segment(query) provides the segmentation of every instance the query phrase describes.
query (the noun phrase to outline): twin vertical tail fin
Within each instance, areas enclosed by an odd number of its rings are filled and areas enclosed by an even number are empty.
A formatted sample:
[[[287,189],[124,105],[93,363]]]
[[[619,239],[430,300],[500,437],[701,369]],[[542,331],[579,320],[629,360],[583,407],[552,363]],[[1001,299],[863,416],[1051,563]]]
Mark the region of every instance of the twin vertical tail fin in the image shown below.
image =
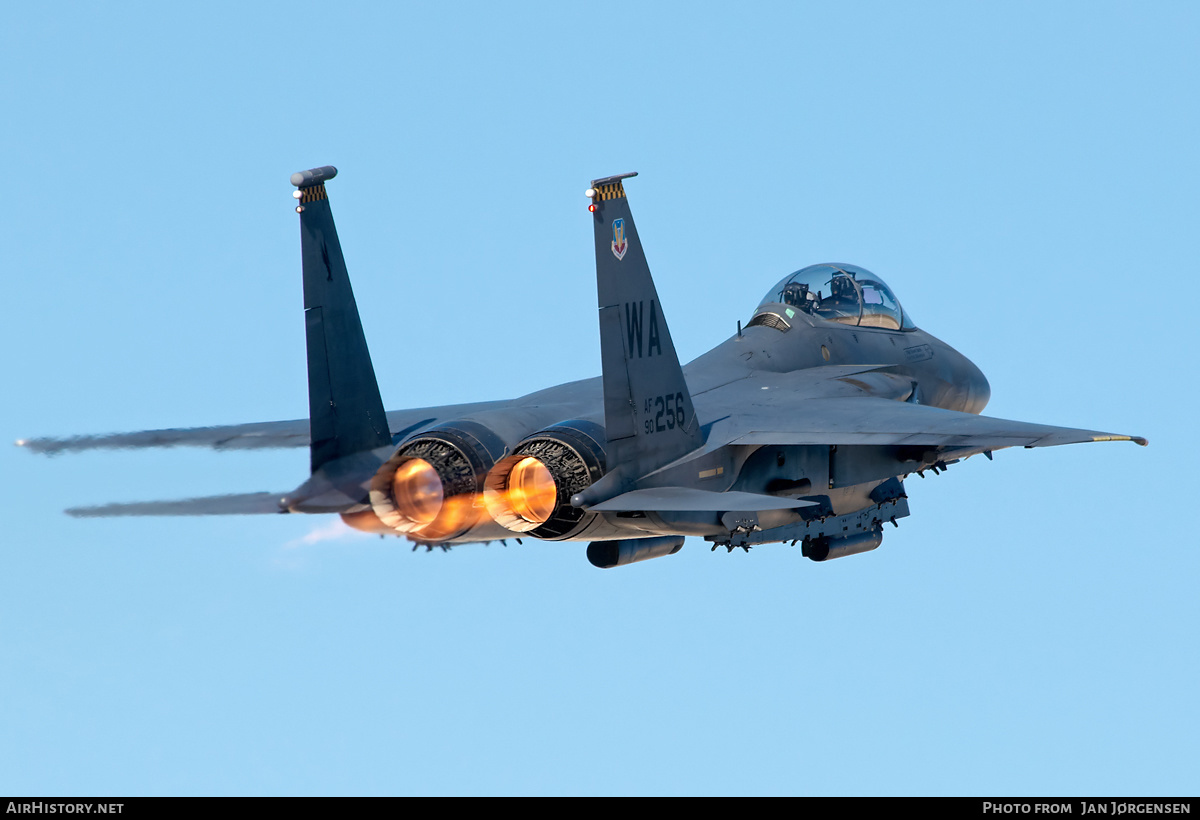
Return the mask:
[[[593,485],[600,492],[620,492],[639,478],[695,450],[703,444],[695,410],[621,182],[633,173],[593,181],[590,192],[594,222],[605,423],[611,462],[622,466],[607,488]],[[338,173],[334,167],[327,166],[293,174],[291,183],[296,186],[301,228],[308,361],[312,468],[314,472],[331,461],[391,444],[391,437],[324,184]]]
[[[335,167],[326,166],[293,174],[290,181],[297,187],[297,212],[300,216],[308,373],[312,472],[337,459],[390,444],[391,436],[324,184],[338,173]]]
[[[700,447],[703,441],[693,404],[621,181],[635,173],[594,180],[589,191],[594,222],[598,301],[600,324],[604,413],[611,463],[630,466],[626,481],[638,478]]]

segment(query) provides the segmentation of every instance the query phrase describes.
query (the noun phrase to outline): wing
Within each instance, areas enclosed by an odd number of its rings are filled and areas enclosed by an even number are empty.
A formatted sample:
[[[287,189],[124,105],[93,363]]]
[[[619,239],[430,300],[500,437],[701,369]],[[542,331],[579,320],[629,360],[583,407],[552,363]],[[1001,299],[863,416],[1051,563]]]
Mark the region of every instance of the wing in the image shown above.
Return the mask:
[[[65,452],[99,449],[149,448],[184,446],[206,447],[218,450],[301,447],[307,447],[309,443],[309,424],[307,418],[298,420],[193,428],[172,428],[124,433],[76,436],[59,438],[50,437],[17,440],[16,444],[32,452],[53,455]]]
[[[776,400],[772,405],[754,407],[748,413],[719,420],[713,424],[705,450],[729,444],[822,445],[893,445],[938,448],[953,452],[958,457],[1014,446],[1037,447],[1095,441],[1131,441],[1144,446],[1149,442],[1143,437],[1006,420],[874,397],[807,398],[792,402]]]
[[[99,506],[71,508],[65,512],[74,517],[170,516],[279,514],[290,512],[280,504],[286,493],[258,492],[193,498],[184,500],[120,503],[115,503]]]
[[[210,448],[216,450],[239,450],[308,447],[310,443],[310,428],[308,419],[193,428],[175,428],[111,434],[21,439],[16,444],[32,452],[53,455],[61,453],[97,449],[119,449],[162,448],[182,446]],[[506,404],[504,402],[484,402],[472,404],[391,411],[386,416],[394,442],[438,421],[456,418]]]

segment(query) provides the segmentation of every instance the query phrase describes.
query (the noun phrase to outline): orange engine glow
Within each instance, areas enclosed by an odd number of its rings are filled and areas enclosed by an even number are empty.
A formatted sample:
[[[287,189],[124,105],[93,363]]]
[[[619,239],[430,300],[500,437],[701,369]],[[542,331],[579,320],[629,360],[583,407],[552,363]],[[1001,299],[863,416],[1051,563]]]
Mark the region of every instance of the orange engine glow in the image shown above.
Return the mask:
[[[414,530],[410,537],[433,541],[450,537],[472,525],[478,516],[476,500],[476,496],[472,494],[458,494],[444,499],[436,519]]]
[[[346,525],[358,530],[369,533],[395,535],[397,531],[392,527],[383,523],[370,508],[358,512],[341,514],[341,518]]]
[[[538,524],[544,523],[553,514],[557,501],[557,486],[550,472],[542,462],[532,457],[525,457],[514,465],[508,477],[505,496],[508,504],[513,512],[528,522]]]
[[[423,459],[415,458],[404,462],[396,471],[393,478],[393,495],[398,511],[416,527],[423,527],[433,522],[442,508],[444,499],[443,495],[442,482],[433,466]]]

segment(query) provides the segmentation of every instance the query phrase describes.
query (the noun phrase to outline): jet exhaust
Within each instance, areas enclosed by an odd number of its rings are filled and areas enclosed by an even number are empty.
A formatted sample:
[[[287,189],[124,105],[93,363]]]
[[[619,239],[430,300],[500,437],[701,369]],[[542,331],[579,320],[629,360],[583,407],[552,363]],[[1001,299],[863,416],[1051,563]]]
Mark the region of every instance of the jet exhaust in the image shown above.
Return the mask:
[[[483,479],[504,449],[503,441],[482,425],[461,421],[428,431],[401,445],[375,475],[370,486],[371,510],[381,523],[396,533],[408,535],[415,540],[437,542],[460,536],[475,527],[483,516],[482,491]]]
[[[492,519],[509,531],[543,539],[558,540],[577,535],[596,517],[570,504],[571,497],[594,483],[605,473],[604,431],[599,426],[589,422],[565,422],[529,437],[517,445],[512,454],[498,461],[488,474],[483,485],[484,503]]]
[[[340,517],[345,524],[354,529],[372,534],[389,535],[397,533],[394,528],[382,523],[370,507],[362,510],[341,513]]]

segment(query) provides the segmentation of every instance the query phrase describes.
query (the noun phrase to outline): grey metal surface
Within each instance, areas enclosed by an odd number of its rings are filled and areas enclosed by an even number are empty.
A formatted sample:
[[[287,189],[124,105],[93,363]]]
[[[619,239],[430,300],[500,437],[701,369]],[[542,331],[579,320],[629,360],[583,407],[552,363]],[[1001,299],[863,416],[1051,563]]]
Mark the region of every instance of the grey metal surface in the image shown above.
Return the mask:
[[[650,538],[592,542],[587,549],[587,557],[590,563],[599,568],[605,569],[639,562],[653,558],[676,554],[682,547],[686,538],[682,536],[659,536]]]
[[[650,510],[673,511],[758,511],[796,508],[814,505],[814,502],[745,492],[731,491],[719,492],[683,487],[655,487],[627,492],[590,507],[590,511],[639,511]]]

